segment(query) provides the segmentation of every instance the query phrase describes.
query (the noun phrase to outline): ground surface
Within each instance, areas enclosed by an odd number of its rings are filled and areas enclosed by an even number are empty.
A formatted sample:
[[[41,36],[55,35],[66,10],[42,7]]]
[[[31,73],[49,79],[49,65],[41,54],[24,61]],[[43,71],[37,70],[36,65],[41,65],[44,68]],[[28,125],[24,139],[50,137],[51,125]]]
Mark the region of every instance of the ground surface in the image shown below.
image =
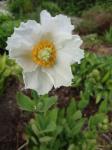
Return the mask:
[[[0,96],[0,150],[16,150],[22,145],[25,143],[24,138],[23,139],[25,125],[31,116],[28,114],[23,113],[18,107],[16,103],[16,95],[17,91],[21,89],[21,85],[17,78],[13,77],[9,77],[6,82],[6,87],[4,92],[2,96]],[[57,89],[52,89],[49,94],[50,96],[53,95],[57,95],[58,97],[58,107],[63,108],[61,107],[65,107],[68,105],[69,101],[72,97],[75,97],[75,99],[80,100],[79,94],[79,90],[75,89],[77,88],[69,87],[61,87]],[[93,98],[90,103],[84,110],[83,112],[83,116],[87,116],[88,117],[92,115],[98,110],[99,104],[97,105],[96,106],[94,98]],[[100,143],[102,143],[102,145],[106,143],[106,145],[109,144],[111,144],[112,138],[112,133],[110,132],[106,133],[108,134],[103,134],[99,139]],[[110,111],[109,116],[109,117],[112,121],[112,114]],[[110,148],[108,149],[104,149],[106,148],[100,150],[111,150]],[[21,150],[27,150],[26,146],[25,148]],[[30,92],[26,92],[27,94]]]
[[[27,120],[27,116],[26,116],[21,112],[17,106],[16,101],[16,93],[20,88],[20,84],[18,80],[14,77],[10,77],[7,81],[6,86],[6,88],[2,96],[0,96],[0,150],[17,150],[18,147],[24,143],[24,141],[22,137],[23,136],[23,132],[24,124]]]
[[[7,9],[7,2],[5,1],[0,1],[0,13],[7,13],[5,14],[9,13]]]

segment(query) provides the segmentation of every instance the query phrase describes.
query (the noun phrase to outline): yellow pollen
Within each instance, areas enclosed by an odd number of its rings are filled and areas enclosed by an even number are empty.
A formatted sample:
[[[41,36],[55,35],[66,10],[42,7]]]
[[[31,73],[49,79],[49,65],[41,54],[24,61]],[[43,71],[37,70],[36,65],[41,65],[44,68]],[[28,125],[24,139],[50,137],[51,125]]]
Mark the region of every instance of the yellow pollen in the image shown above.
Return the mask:
[[[42,67],[48,68],[53,66],[55,64],[56,58],[56,50],[54,45],[53,42],[46,40],[42,40],[39,42],[33,47],[32,52],[32,59],[34,62]]]

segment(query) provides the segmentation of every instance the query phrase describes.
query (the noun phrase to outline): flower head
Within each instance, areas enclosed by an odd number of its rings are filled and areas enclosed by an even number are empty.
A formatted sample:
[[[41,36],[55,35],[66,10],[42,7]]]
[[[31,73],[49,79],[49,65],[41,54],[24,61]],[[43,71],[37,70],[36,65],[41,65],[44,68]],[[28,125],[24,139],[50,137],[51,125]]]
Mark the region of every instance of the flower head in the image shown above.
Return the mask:
[[[25,23],[22,22],[19,28],[15,28],[13,33],[11,37],[8,38],[7,43],[7,50],[9,50],[9,56],[14,59],[15,59],[18,64],[23,68],[23,74],[25,86],[25,88],[28,88],[36,90],[39,94],[45,94],[52,88],[53,84],[55,88],[63,85],[67,86],[71,84],[72,75],[71,68],[71,64],[72,64],[76,62],[80,63],[80,61],[84,56],[84,52],[80,47],[82,43],[82,41],[78,35],[72,35],[72,32],[74,28],[72,24],[71,23],[70,18],[64,15],[58,15],[54,17],[53,17],[45,10],[41,12],[40,17],[40,24],[33,20],[30,20]]]

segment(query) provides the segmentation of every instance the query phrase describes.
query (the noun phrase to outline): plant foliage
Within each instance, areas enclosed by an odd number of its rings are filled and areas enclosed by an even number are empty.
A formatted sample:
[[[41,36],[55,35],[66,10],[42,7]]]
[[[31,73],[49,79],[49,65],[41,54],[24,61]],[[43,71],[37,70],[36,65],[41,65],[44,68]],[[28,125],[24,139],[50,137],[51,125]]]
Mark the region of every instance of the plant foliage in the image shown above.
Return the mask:
[[[2,57],[0,54],[0,93],[1,95],[4,90],[5,86],[5,82],[7,78],[8,77],[12,75],[14,75],[18,77],[19,77],[20,73],[21,75],[21,70],[19,66],[12,60],[11,61],[5,53]]]
[[[109,44],[112,44],[112,25],[108,31],[107,30],[104,36],[105,41]]]
[[[14,27],[15,27],[19,26],[20,20],[14,20],[14,18],[12,16],[0,14],[0,48],[5,49],[6,45],[7,38],[13,33]]]
[[[26,130],[26,139],[28,142],[28,148],[34,150],[91,150],[95,150],[100,147],[98,142],[97,144],[97,140],[100,134],[104,133],[110,130],[111,126],[107,114],[111,110],[112,106],[111,97],[112,99],[112,72],[111,70],[112,66],[111,61],[112,63],[112,57],[105,57],[97,56],[91,53],[86,53],[85,57],[80,65],[76,64],[72,65],[72,69],[74,77],[72,86],[76,87],[80,92],[80,100],[72,98],[69,103],[67,107],[61,108],[57,108],[57,99],[54,97],[49,97],[48,95],[40,96],[33,90],[31,98],[20,93],[17,94],[17,101],[20,107],[25,110],[32,112],[34,116],[27,125]],[[95,104],[99,108],[94,112],[89,115],[85,115],[84,110],[93,99]],[[92,110],[93,112],[94,108],[93,106]]]

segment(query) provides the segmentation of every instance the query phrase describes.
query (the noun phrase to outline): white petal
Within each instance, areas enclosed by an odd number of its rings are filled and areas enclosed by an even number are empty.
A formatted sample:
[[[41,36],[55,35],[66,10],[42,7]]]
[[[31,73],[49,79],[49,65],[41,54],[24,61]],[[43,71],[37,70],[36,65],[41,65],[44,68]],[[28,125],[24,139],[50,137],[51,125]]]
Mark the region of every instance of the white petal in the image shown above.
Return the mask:
[[[44,94],[48,93],[51,89],[53,85],[50,79],[47,74],[47,73],[42,72],[40,68],[36,69],[35,71],[31,72],[23,73],[25,85],[25,88],[28,88],[36,90],[39,94]]]
[[[9,54],[10,58],[15,59],[18,64],[22,67],[25,72],[27,71],[29,72],[35,69],[37,66],[32,60],[31,53],[31,48],[32,50],[30,43],[26,42],[28,41],[22,40],[21,40],[20,36],[15,36],[14,38],[14,36],[8,39],[8,47],[12,48],[10,49],[9,50]],[[18,41],[16,44],[16,40]]]
[[[63,85],[64,86],[69,86],[71,85],[71,81],[73,77],[71,70],[71,62],[72,64],[71,60],[72,61],[70,56],[65,53],[59,51],[58,53],[58,57],[57,57],[58,59],[56,63],[53,67],[48,69],[44,69],[44,71],[48,73],[51,79],[52,80],[55,87],[55,88],[59,87]]]
[[[41,24],[48,27],[48,29],[46,30],[57,32],[55,33],[59,32],[63,32],[72,33],[72,31],[74,28],[74,27],[71,23],[71,22],[70,18],[64,15],[58,15],[54,17],[51,16],[50,13],[45,10],[41,12],[40,16],[41,20]]]
[[[43,10],[42,12],[41,10],[40,16],[40,20],[42,25],[45,25],[49,23],[52,19],[51,15],[50,14],[50,13],[45,10]]]
[[[35,21],[30,20],[25,23],[21,23],[20,27],[19,28],[15,28],[14,32],[11,37],[9,37],[7,41],[7,45],[6,49],[9,50],[9,54],[10,58],[12,58],[16,59],[16,62],[22,67],[25,72],[30,72],[34,70],[37,66],[32,60],[31,56],[32,48],[36,42],[40,39],[40,35],[41,29],[40,24],[36,23],[36,21]]]
[[[32,61],[31,56],[27,55],[24,55],[16,58],[16,62],[23,68],[24,72],[31,72],[37,68],[39,66],[37,64]]]
[[[32,43],[33,45],[40,39],[41,35],[41,25],[35,21],[33,20],[28,20],[26,23],[22,22],[19,28],[15,28],[14,32],[16,35],[20,35],[21,37],[22,38],[23,38]]]
[[[16,53],[20,53],[26,50],[27,51],[31,50],[33,46],[40,38],[41,34],[40,35],[41,29],[41,28],[40,24],[36,23],[36,21],[30,20],[25,23],[21,23],[21,24],[19,28],[15,28],[14,32],[11,37],[9,37],[7,41],[7,45],[6,49],[10,51],[11,50],[13,50],[20,51]]]
[[[48,12],[44,10],[44,11],[41,12],[41,21],[43,33],[47,32],[49,34],[50,32],[52,39],[53,37],[54,43],[59,43],[65,40],[66,39],[71,38],[72,34],[72,29],[73,31],[74,27],[71,23],[71,22],[70,18],[64,15],[58,15],[54,17],[51,16]],[[46,34],[45,35],[46,37]]]
[[[63,48],[59,49],[60,51],[64,52],[70,56],[71,56],[73,61],[71,62],[75,63],[76,62],[80,63],[80,61],[83,57],[84,59],[84,50],[80,49],[81,43],[82,45],[82,40],[81,39],[78,35],[74,35],[72,38],[72,39],[67,40],[63,42],[61,47]]]
[[[8,38],[7,43],[8,44],[6,48],[8,51],[9,49],[9,55],[11,58],[15,58],[20,56],[23,55],[28,54],[29,53],[30,55],[32,48],[32,44],[27,41],[23,39],[19,36],[17,35],[13,35],[12,37]]]
[[[64,15],[60,15],[62,14],[58,15],[54,17],[55,29],[56,30],[59,32],[64,32],[73,34],[72,33],[72,32],[74,28],[74,27],[71,23],[71,19],[68,17]]]
[[[72,35],[72,38],[67,40],[62,43],[64,47],[65,46],[65,47],[68,46],[68,47],[71,46],[71,47],[74,47],[75,46],[75,48],[79,48],[82,45],[83,41],[81,39],[79,35]],[[69,46],[68,45],[69,45]]]

